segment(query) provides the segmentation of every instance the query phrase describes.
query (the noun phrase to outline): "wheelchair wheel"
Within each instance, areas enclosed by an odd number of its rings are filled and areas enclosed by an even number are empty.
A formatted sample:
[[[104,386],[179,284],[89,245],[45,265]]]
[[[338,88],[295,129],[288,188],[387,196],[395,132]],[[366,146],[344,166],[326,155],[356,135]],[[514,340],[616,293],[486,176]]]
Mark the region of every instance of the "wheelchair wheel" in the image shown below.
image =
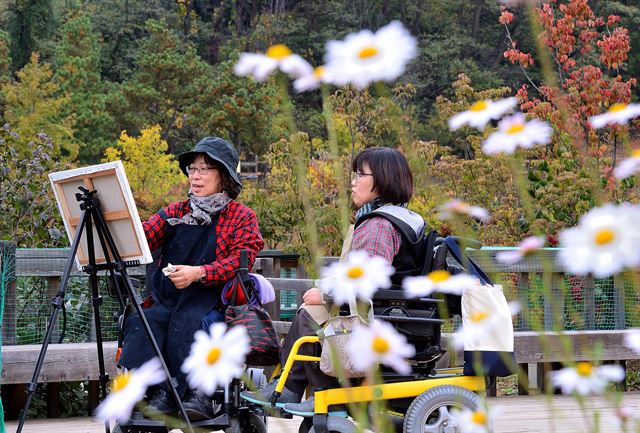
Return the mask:
[[[240,422],[238,418],[230,418],[230,427],[224,430],[225,433],[267,433],[267,426],[265,420],[260,416],[254,413],[249,413],[249,431],[244,431],[241,429]]]
[[[404,433],[441,433],[445,432],[460,433],[459,427],[453,424],[453,419],[450,412],[451,408],[475,410],[480,406],[481,402],[479,397],[472,392],[459,386],[446,385],[433,388],[419,395],[411,404],[406,412],[404,424]]]
[[[355,424],[347,418],[329,416],[327,420],[327,428],[330,433],[353,433],[358,430]],[[315,429],[313,426],[309,429],[309,433],[315,433]]]

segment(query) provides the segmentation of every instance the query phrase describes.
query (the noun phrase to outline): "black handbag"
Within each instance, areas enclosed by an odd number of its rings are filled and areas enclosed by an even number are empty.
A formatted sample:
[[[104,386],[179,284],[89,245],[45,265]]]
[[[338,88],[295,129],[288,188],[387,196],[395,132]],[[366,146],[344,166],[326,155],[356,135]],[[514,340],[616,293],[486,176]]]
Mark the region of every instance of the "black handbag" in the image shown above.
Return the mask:
[[[225,312],[225,323],[230,327],[241,325],[245,326],[250,339],[251,350],[246,358],[246,363],[250,365],[263,366],[271,366],[280,363],[280,343],[268,312],[264,309],[256,292],[253,281],[248,277],[245,252],[243,267],[243,258],[241,253],[241,264],[236,276],[238,283],[233,293],[231,301]],[[242,291],[247,302],[242,305],[235,305],[238,289]]]

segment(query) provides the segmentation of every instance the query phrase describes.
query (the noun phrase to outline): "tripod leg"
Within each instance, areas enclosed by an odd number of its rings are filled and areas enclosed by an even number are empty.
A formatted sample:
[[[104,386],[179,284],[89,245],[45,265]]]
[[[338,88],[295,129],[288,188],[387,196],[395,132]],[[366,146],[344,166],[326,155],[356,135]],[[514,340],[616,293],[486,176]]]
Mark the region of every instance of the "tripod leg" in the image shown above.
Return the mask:
[[[178,384],[176,379],[172,377],[164,359],[142,308],[142,300],[135,290],[127,271],[124,262],[120,256],[112,236],[100,212],[97,212],[95,216],[95,223],[101,238],[104,237],[108,245],[110,251],[113,253],[116,271],[122,275],[126,287],[126,292],[142,323],[143,327],[155,353],[158,357],[169,382],[170,390],[188,429],[189,432],[193,433],[193,429],[190,422],[177,389]],[[119,278],[115,279],[118,291],[120,291],[119,282]],[[105,254],[108,254],[105,248]]]
[[[96,332],[96,340],[99,370],[99,379],[101,395],[101,402],[107,397],[107,384],[109,380],[109,376],[106,372],[104,358],[101,322],[99,308],[102,303],[102,299],[98,290],[98,281],[94,244],[93,232],[91,220],[96,218],[96,213],[100,212],[92,207],[86,224],[87,228],[87,238],[89,265],[84,269],[89,271],[89,278],[92,296],[92,307]],[[105,424],[105,429],[106,433],[111,432],[108,420]],[[104,253],[106,258],[108,253],[102,240],[104,240],[100,237]],[[95,226],[99,231],[99,226]]]
[[[53,331],[53,324],[56,322],[60,309],[64,302],[64,298],[70,275],[83,230],[86,224],[87,212],[83,210],[77,230],[76,235],[71,247],[71,251],[64,270],[60,287],[56,295],[52,300],[52,305],[53,309],[48,323],[47,330],[39,355],[32,379],[27,389],[28,394],[24,405],[20,415],[19,422],[16,433],[21,433],[28,411],[30,405],[37,388],[37,381],[41,371],[46,353]]]

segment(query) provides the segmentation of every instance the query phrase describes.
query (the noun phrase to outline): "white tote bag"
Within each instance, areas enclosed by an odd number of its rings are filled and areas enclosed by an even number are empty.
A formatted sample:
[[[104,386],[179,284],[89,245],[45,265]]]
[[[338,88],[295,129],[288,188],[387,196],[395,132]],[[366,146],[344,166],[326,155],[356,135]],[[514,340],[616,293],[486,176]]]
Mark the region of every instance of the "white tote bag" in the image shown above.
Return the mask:
[[[464,290],[462,297],[462,310],[464,345],[464,373],[471,375],[506,376],[514,373],[516,365],[514,354],[514,335],[511,311],[504,295],[501,285],[480,285]]]

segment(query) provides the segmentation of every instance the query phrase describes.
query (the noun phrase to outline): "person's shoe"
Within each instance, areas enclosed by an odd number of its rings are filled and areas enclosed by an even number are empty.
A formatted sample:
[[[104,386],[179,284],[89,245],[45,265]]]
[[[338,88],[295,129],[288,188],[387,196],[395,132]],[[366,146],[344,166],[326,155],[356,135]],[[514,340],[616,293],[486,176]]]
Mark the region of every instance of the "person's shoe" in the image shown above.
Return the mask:
[[[314,407],[315,401],[313,396],[300,403],[288,403],[283,406],[283,410],[294,415],[305,417],[313,417],[315,413]],[[329,408],[329,416],[347,417],[348,414],[344,405],[336,405]]]
[[[241,392],[241,398],[253,403],[263,405],[271,405],[271,400],[278,382],[278,380],[274,380],[262,388],[255,391],[245,391]],[[302,397],[284,387],[276,403],[276,407],[280,408],[289,403],[299,403]]]
[[[176,413],[178,408],[169,392],[163,389],[158,389],[153,395],[147,406],[142,411],[142,415],[146,418],[152,418],[161,417],[165,415]]]
[[[198,421],[206,419],[212,419],[215,415],[212,403],[212,399],[208,397],[204,392],[190,390],[183,404],[186,413],[190,421]]]

